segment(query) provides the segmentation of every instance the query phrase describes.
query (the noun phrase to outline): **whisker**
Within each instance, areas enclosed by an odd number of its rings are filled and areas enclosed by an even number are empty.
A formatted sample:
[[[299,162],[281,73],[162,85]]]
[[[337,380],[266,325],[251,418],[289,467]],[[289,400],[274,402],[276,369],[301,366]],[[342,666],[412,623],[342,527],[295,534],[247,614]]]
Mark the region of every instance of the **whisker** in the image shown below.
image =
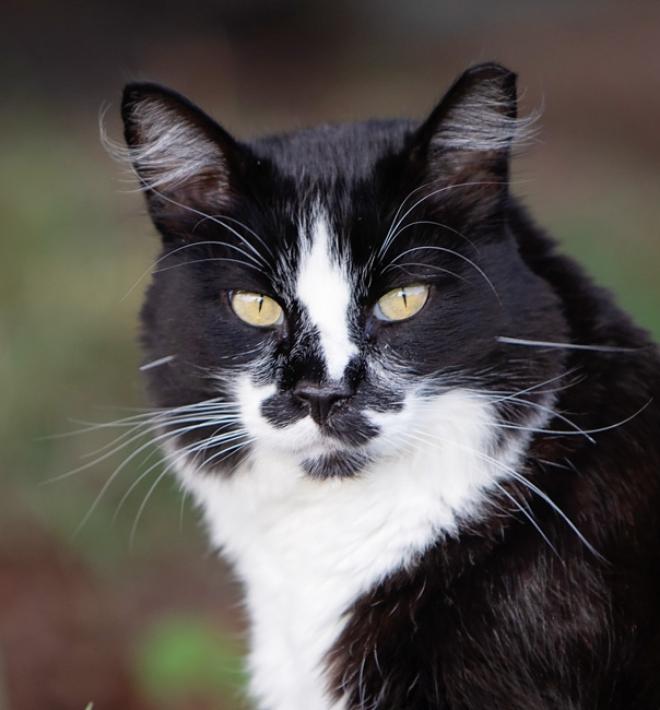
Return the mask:
[[[74,537],[80,532],[113,482],[122,470],[144,450],[149,447],[164,439],[175,438],[177,434],[186,433],[193,430],[209,426],[208,422],[175,430],[171,432],[168,431],[158,436],[154,437],[131,453],[117,466],[113,472],[106,480],[87,512],[74,532]],[[50,480],[52,481],[67,477],[79,472],[84,469],[96,464],[99,462],[93,461],[80,468],[63,475]],[[106,459],[112,452],[100,457],[99,461]]]
[[[259,272],[259,273],[263,273],[263,269],[260,267],[249,263],[239,259],[235,259],[228,257],[209,257],[201,259],[189,260],[183,263],[170,266],[155,270],[152,272],[153,274],[166,272],[174,269],[201,263],[216,262],[223,262],[236,263]]]
[[[404,270],[408,267],[418,267],[430,269],[439,272],[445,273],[464,282],[468,280],[452,271],[433,264],[429,264],[422,262],[403,262],[403,263],[391,264],[382,272],[384,273],[391,268],[398,268]]]
[[[202,219],[198,224],[207,219],[215,220],[216,219],[221,219],[225,221],[230,221],[235,223],[244,229],[256,238],[260,243],[268,252],[270,256],[274,259],[275,257],[274,253],[266,241],[251,228],[249,226],[237,219],[226,215],[208,215]],[[265,265],[269,265],[268,263],[253,245],[249,245],[256,255],[263,261]]]
[[[240,250],[240,248],[227,242],[216,240],[204,240],[202,241],[196,241],[188,243],[169,251],[161,256],[148,266],[123,296],[120,300],[125,300],[149,274],[154,272],[154,267],[158,266],[161,262],[182,251],[193,248],[198,248],[204,246],[224,246]]]
[[[512,393],[502,391],[476,390],[467,390],[476,395],[502,395],[501,399],[489,400],[493,403],[497,403],[505,401],[510,397],[517,397],[521,395],[533,392],[542,393],[562,391],[582,382],[585,378],[579,379],[560,388],[545,390],[539,389],[578,372],[578,368],[572,368],[568,370],[545,380]]]
[[[186,500],[187,500],[188,493],[187,489],[183,488],[181,495],[181,499],[179,511],[179,519],[178,524],[179,534],[183,533],[184,512]]]
[[[519,345],[533,347],[556,348],[561,349],[591,351],[610,353],[622,353],[637,352],[643,348],[632,348],[628,347],[592,345],[572,343],[566,343],[547,341],[541,341],[525,339],[521,339],[504,336],[500,336],[495,339],[504,344]]]
[[[508,401],[529,406],[549,414],[554,418],[555,417],[559,419],[569,426],[576,432],[584,436],[591,444],[595,444],[596,442],[589,434],[569,418],[560,412],[550,407],[545,406],[539,403],[533,402],[512,396],[506,398]]]
[[[634,419],[646,409],[652,402],[654,398],[650,398],[645,404],[634,413],[627,417],[613,424],[601,427],[590,429],[581,429],[578,431],[568,430],[559,430],[538,428],[502,423],[495,424],[500,428],[520,430],[529,432],[563,436],[596,434],[606,432],[620,427],[628,423]]]
[[[257,352],[263,351],[264,347],[261,343],[260,345],[254,348],[230,355],[218,356],[217,355],[218,359],[235,359]]]
[[[141,516],[148,502],[160,481],[166,476],[169,471],[169,467],[166,467],[159,475],[149,489],[137,511],[135,519],[130,531],[129,542],[129,549],[133,549],[135,537]]]
[[[220,463],[226,459],[230,455],[232,451],[247,447],[250,444],[257,440],[255,437],[248,437],[245,442],[241,442],[221,451],[214,454],[204,461],[205,465],[207,465],[213,461],[217,459],[217,463]],[[217,458],[218,456],[222,456],[218,459]],[[245,435],[246,437],[249,435]]]
[[[113,405],[110,407],[101,407],[107,409],[111,409],[123,411],[137,412],[136,417],[142,415],[175,412],[209,406],[226,407],[232,407],[236,408],[240,407],[239,403],[218,396],[206,400],[167,407],[120,407]],[[116,421],[124,421],[122,419]]]
[[[239,403],[223,401],[219,398],[212,399],[190,404],[167,408],[159,408],[133,409],[128,411],[137,411],[138,413],[124,418],[102,422],[89,422],[84,420],[70,419],[71,423],[83,425],[81,429],[44,436],[41,440],[59,439],[108,428],[118,428],[126,426],[133,426],[135,422],[145,422],[154,421],[157,416],[168,417],[173,414],[197,411],[211,412],[215,411],[224,412],[241,409]]]
[[[425,195],[414,203],[397,221],[392,233],[395,234],[408,215],[421,204],[425,201],[436,195],[443,193],[449,190],[465,187],[488,185],[499,185],[504,184],[503,181],[467,181],[469,182],[458,183],[433,190]],[[381,248],[378,253],[379,258],[381,261],[396,237],[390,236],[385,239]]]
[[[416,193],[427,188],[432,187],[433,183],[434,182],[430,181],[411,190],[404,198],[401,202],[391,222],[389,227],[384,241],[386,241],[393,232],[399,216],[407,201]]]
[[[173,361],[176,357],[176,355],[167,355],[169,356],[162,357],[145,364],[139,367],[139,371],[146,371],[163,365]]]
[[[405,224],[397,230],[397,232],[393,235],[392,240],[393,241],[404,231],[415,226],[427,225],[428,226],[436,226],[446,230],[468,242],[477,254],[479,250],[475,243],[465,235],[451,226],[432,220],[416,220],[416,221]]]
[[[116,437],[109,442],[92,451],[82,455],[82,459],[88,459],[100,455],[109,449],[113,449],[114,453],[124,448],[124,445],[119,446],[120,442],[124,441],[136,432],[142,430],[139,436],[135,440],[147,435],[150,429],[145,429],[142,427],[147,427],[147,422],[143,423],[135,424],[126,431]]]
[[[391,266],[406,254],[422,250],[429,250],[438,251],[452,255],[473,267],[486,282],[500,303],[502,303],[498,293],[489,277],[486,274],[474,261],[454,250],[444,247],[427,245],[429,246],[419,246],[406,250],[393,259],[392,259],[390,263],[383,271],[387,271]]]
[[[538,496],[556,512],[573,531],[589,551],[602,561],[606,561],[604,557],[598,551],[584,536],[576,526],[557,504],[543,491],[534,484],[527,478],[510,468],[509,473],[523,485]]]
[[[162,420],[154,422],[147,422],[144,426],[150,424],[149,428],[136,434],[132,433],[140,426],[135,427],[134,429],[119,436],[114,441],[107,444],[91,454],[94,455],[103,451],[114,444],[124,439],[127,435],[131,435],[128,439],[95,459],[71,470],[67,472],[43,481],[42,485],[48,484],[62,480],[88,469],[100,463],[115,454],[122,449],[145,436],[149,433],[162,427],[168,424],[172,425],[182,423],[187,423],[189,419],[186,418],[178,420]],[[213,426],[214,423],[218,423],[218,419],[203,418],[198,416],[189,420],[191,422],[199,422],[198,425],[177,429],[170,434],[175,435],[181,432],[185,433],[192,430],[209,426]],[[233,417],[222,420],[227,422],[236,421],[237,419]],[[155,441],[163,437],[156,437]]]
[[[233,431],[222,434],[215,434],[201,441],[187,447],[181,449],[182,453],[189,454],[210,449],[226,441],[232,441],[245,436],[245,430],[231,430]]]
[[[117,505],[112,518],[112,523],[114,524],[119,513],[124,504],[132,492],[146,476],[163,463],[162,454],[161,457],[157,462],[150,466],[137,477],[125,492]],[[153,456],[155,452],[161,453],[158,449],[154,449],[145,459],[144,464]]]
[[[543,491],[525,477],[509,466],[506,465],[489,455],[467,446],[453,440],[449,440],[427,432],[419,431],[419,433],[431,440],[435,440],[458,447],[499,469],[499,470],[509,474],[516,480],[526,487],[540,498],[556,512],[579,538],[589,551],[600,559],[604,559],[602,556],[584,536],[576,526],[557,504]]]
[[[494,484],[502,494],[506,496],[527,519],[537,531],[542,538],[559,559],[562,559],[557,549],[550,540],[540,526],[527,505],[522,505],[518,500],[496,481],[493,481]]]
[[[196,224],[197,227],[203,221],[208,220],[226,229],[244,243],[249,248],[253,251],[264,266],[268,267],[269,263],[254,247],[247,239],[236,230],[222,221],[223,218],[210,215],[183,203],[177,201],[152,188],[151,191],[161,199],[175,206],[185,210],[202,218],[202,220]]]
[[[121,419],[101,422],[71,419],[72,423],[80,424],[82,428],[49,436],[44,438],[49,439],[64,438],[86,433],[108,429],[132,428],[156,422],[173,422],[183,416],[197,416],[201,413],[211,415],[215,413],[224,416],[234,416],[232,409],[219,406],[192,410],[188,413],[183,409],[171,410],[172,415],[166,410],[145,412]]]

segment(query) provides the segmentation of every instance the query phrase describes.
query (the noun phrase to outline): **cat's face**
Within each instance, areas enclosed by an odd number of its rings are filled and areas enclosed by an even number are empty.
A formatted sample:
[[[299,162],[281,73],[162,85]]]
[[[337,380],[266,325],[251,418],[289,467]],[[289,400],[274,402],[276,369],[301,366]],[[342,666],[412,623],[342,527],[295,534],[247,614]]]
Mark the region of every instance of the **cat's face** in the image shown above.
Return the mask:
[[[156,404],[169,410],[163,423],[180,455],[203,470],[229,473],[257,447],[293,458],[305,474],[316,477],[355,475],[382,458],[404,455],[421,417],[432,418],[456,390],[492,401],[552,379],[561,370],[555,354],[512,353],[498,338],[561,338],[561,320],[552,294],[524,263],[507,224],[509,148],[516,128],[514,79],[512,74],[491,65],[466,72],[422,126],[403,121],[372,122],[314,129],[240,145],[203,114],[176,95],[146,84],[128,87],[124,105],[127,141],[164,246],[143,311],[146,372]],[[524,423],[531,411],[510,407],[501,413],[509,422]]]

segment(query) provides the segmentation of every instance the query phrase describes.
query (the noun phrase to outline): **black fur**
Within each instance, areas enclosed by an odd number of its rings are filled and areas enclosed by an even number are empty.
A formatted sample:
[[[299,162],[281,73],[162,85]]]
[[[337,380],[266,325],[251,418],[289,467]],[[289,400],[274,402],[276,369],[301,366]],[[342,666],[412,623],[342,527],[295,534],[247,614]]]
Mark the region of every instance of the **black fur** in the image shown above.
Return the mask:
[[[324,384],[329,377],[316,349],[317,335],[297,303],[290,279],[299,258],[298,222],[314,200],[327,212],[338,240],[337,248],[351,265],[355,288],[351,331],[360,348],[344,379],[350,395],[323,426],[347,449],[303,464],[311,476],[355,476],[366,463],[359,447],[378,433],[360,413],[366,408],[396,411],[408,383],[425,379],[434,394],[462,385],[495,392],[525,391],[531,403],[543,401],[539,383],[550,382],[559,390],[556,405],[585,435],[556,416],[533,439],[520,471],[571,519],[594,549],[544,500],[514,481],[505,484],[507,493],[527,506],[527,517],[503,494],[480,523],[464,527],[456,538],[440,540],[411,566],[391,576],[348,609],[345,629],[328,656],[328,687],[351,698],[346,710],[377,708],[392,710],[657,710],[660,706],[660,445],[659,356],[653,343],[532,221],[508,191],[510,140],[493,141],[492,149],[463,149],[446,135],[457,115],[479,122],[482,87],[495,96],[496,111],[509,121],[516,119],[515,76],[497,65],[481,65],[461,77],[426,122],[384,121],[322,127],[240,144],[179,96],[150,85],[131,85],[125,95],[126,136],[130,147],[144,142],[144,116],[161,104],[218,152],[216,161],[192,181],[150,189],[153,173],[136,162],[154,221],[163,236],[163,253],[143,311],[145,349],[149,360],[175,355],[175,360],[148,371],[150,392],[158,405],[169,408],[229,394],[233,374],[251,367],[256,353],[269,360],[252,373],[258,381],[277,385],[261,412],[277,428],[308,414],[294,388],[302,381]],[[228,301],[232,289],[256,290],[276,298],[287,312],[284,324],[269,330],[251,328],[234,315]],[[373,316],[373,305],[386,290],[413,282],[430,285],[430,298],[420,313],[409,321],[385,324]],[[412,221],[380,259],[374,259],[402,201],[421,188],[428,197],[415,208]],[[222,446],[203,451],[211,475],[229,475],[248,450],[221,458]],[[512,428],[501,433],[502,445],[527,423],[530,409],[501,403],[501,416]],[[610,347],[610,351],[528,347],[500,342],[499,337]],[[366,362],[397,363],[405,372],[389,384],[370,378]],[[245,255],[247,239],[265,257],[260,269]],[[209,433],[203,429],[187,436],[201,443]],[[203,216],[220,214],[231,220],[222,224]],[[207,375],[220,372],[220,383]]]

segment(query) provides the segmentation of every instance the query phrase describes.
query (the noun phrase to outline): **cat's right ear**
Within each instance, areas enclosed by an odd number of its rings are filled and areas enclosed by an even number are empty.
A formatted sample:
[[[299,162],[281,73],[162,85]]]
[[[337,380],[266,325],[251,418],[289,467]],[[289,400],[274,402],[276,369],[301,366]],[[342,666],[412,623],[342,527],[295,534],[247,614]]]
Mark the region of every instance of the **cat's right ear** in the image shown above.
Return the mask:
[[[241,149],[235,140],[222,128],[202,111],[182,96],[166,88],[151,83],[137,83],[126,86],[121,107],[127,151],[123,157],[132,164],[148,202],[151,215],[161,232],[177,232],[177,221],[186,223],[185,212],[221,212],[229,207],[236,194],[236,177],[241,161]]]
[[[412,164],[415,171],[423,173],[424,180],[434,187],[439,199],[448,198],[463,202],[473,216],[486,212],[506,195],[508,188],[510,155],[513,146],[529,141],[535,116],[518,118],[517,110],[516,74],[493,62],[468,68],[456,81],[430,115],[413,136]]]

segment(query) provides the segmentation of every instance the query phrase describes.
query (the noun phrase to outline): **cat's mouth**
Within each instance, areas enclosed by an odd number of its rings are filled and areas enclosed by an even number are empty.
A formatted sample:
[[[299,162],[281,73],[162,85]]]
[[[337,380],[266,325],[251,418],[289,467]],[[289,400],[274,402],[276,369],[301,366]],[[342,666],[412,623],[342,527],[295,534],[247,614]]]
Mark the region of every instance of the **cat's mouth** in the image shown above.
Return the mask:
[[[301,464],[306,473],[316,478],[346,477],[354,475],[360,471],[371,460],[367,453],[361,450],[348,450],[342,449],[305,458]]]
[[[352,417],[349,427],[342,422],[332,421],[319,426],[308,417],[301,422],[305,428],[305,438],[296,449],[296,454],[303,470],[309,475],[316,478],[349,477],[358,473],[374,459],[369,446],[379,432],[379,427],[367,421],[364,415]]]
[[[306,442],[301,446],[296,447],[295,455],[302,469],[309,475],[316,478],[347,477],[357,474],[372,458],[366,446],[362,445],[356,446],[332,436],[314,426],[314,431],[310,432]]]
[[[305,473],[315,478],[333,478],[350,477],[359,473],[378,456],[382,453],[382,446],[377,443],[382,427],[363,412],[349,410],[343,418],[338,416],[319,425],[309,415],[295,423],[278,443],[285,443]]]
[[[330,417],[320,417],[300,406],[293,408],[294,400],[287,394],[275,393],[267,389],[262,397],[245,397],[246,401],[254,403],[256,411],[248,409],[243,412],[243,419],[254,433],[255,438],[269,448],[280,451],[293,458],[298,466],[310,477],[326,479],[354,476],[372,462],[379,448],[373,446],[382,430],[381,424],[372,420],[369,411],[359,406],[353,401],[337,408]],[[254,387],[248,379],[247,388]]]

